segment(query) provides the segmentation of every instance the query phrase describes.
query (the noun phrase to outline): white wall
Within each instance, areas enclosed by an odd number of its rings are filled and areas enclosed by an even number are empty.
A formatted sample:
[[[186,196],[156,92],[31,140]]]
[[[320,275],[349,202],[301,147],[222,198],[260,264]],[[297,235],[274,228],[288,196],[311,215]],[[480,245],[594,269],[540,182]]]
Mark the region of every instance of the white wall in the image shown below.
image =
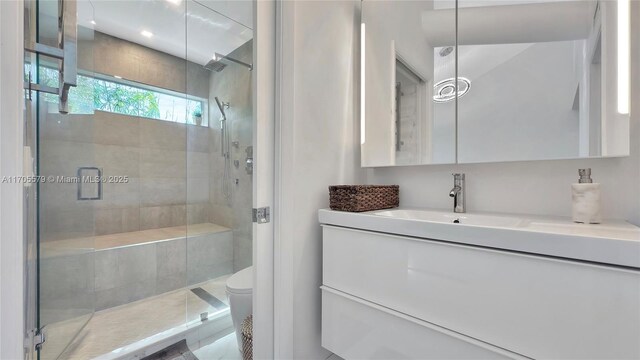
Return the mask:
[[[631,111],[630,132],[631,136],[630,157],[620,158],[540,161],[458,165],[440,165],[371,169],[367,170],[367,183],[379,183],[400,184],[400,202],[402,206],[414,206],[447,209],[453,207],[448,192],[453,184],[451,172],[463,172],[467,174],[467,211],[485,211],[570,216],[571,212],[570,184],[577,181],[577,168],[591,167],[594,180],[602,184],[603,213],[605,217],[627,219],[640,226],[640,1],[632,1],[632,39]]]
[[[254,40],[253,63],[255,67],[252,72],[253,126],[253,143],[255,147],[254,158],[255,165],[253,175],[253,208],[274,205],[275,171],[275,122],[276,96],[259,96],[259,94],[270,94],[275,90],[276,78],[276,2],[272,0],[253,1],[254,27]],[[253,353],[255,359],[274,359],[275,322],[274,310],[274,263],[276,258],[274,237],[275,221],[263,224],[253,223],[253,243],[254,284],[253,293],[253,332],[254,336]]]
[[[23,358],[23,309],[23,247],[22,224],[22,184],[0,184],[0,359],[10,360]],[[22,147],[23,129],[22,114],[23,106],[22,76],[23,32],[22,15],[23,3],[16,1],[0,1],[0,169],[0,177],[22,175]]]
[[[581,45],[576,40],[533,44],[492,69],[477,76],[468,73],[474,71],[474,63],[461,61],[458,74],[471,80],[470,92],[458,100],[458,159],[460,163],[538,159],[570,158],[578,156],[579,111],[573,107],[578,81],[574,73],[574,47]],[[461,46],[459,52],[462,58],[466,52],[472,52],[483,45]],[[486,59],[481,55],[472,57],[473,62],[483,63]]]
[[[310,359],[325,359],[330,353],[320,347],[320,335],[321,233],[317,218],[318,209],[328,207],[328,186],[334,184],[360,183],[364,181],[360,168],[358,112],[360,0],[348,1],[317,1],[281,2],[284,8],[281,50],[282,76],[280,88],[282,107],[276,141],[280,145],[277,181],[279,212],[276,217],[276,251],[279,262],[276,266],[276,275],[288,279],[292,291],[287,294],[278,291],[275,297],[280,308],[275,315],[287,334],[276,334],[277,337],[286,336],[279,342],[288,348],[276,350],[277,358]]]
[[[594,179],[602,183],[604,213],[609,217],[629,219],[640,226],[640,110],[640,20],[633,23],[633,93],[631,131],[631,156],[623,158],[568,160],[458,165],[439,165],[367,169],[365,178],[361,176],[358,127],[359,40],[359,2],[295,2],[295,9],[287,17],[293,24],[284,36],[294,39],[288,50],[294,55],[286,61],[284,68],[293,72],[292,78],[285,81],[282,96],[286,103],[280,120],[281,131],[277,139],[280,143],[279,191],[281,196],[280,229],[279,236],[285,249],[275,248],[282,257],[280,267],[287,270],[293,284],[291,298],[275,297],[281,302],[291,305],[292,310],[283,326],[290,325],[288,344],[292,347],[281,352],[297,359],[317,359],[327,357],[320,345],[320,294],[318,290],[321,280],[321,236],[316,210],[329,206],[326,185],[342,183],[381,183],[400,184],[401,205],[449,209],[452,205],[448,193],[452,185],[451,172],[467,172],[467,206],[470,211],[496,211],[570,216],[571,207],[570,184],[577,181],[577,168],[592,167]],[[640,1],[633,1],[633,14],[640,14]]]

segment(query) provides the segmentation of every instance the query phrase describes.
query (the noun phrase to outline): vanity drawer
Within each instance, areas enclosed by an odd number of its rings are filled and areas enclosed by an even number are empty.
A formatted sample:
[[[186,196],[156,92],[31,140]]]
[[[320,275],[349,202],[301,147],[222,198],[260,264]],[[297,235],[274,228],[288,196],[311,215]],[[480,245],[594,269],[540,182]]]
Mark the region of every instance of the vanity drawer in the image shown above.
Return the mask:
[[[523,359],[523,357],[416,319],[329,288],[322,288],[322,346],[345,359],[366,359],[370,360],[431,359]]]
[[[461,245],[323,225],[323,285],[499,347],[533,358],[579,358],[640,359],[640,275],[637,271]]]

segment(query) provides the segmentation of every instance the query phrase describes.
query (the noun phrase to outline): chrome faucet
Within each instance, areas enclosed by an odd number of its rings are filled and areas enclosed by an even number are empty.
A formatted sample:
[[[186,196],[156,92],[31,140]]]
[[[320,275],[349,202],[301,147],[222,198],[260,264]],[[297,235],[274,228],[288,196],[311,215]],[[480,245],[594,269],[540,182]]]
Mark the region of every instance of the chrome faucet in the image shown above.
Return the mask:
[[[465,174],[461,173],[456,173],[458,174],[453,174],[454,178],[454,188],[450,191],[449,196],[454,198],[454,213],[462,213],[466,212],[465,207]]]

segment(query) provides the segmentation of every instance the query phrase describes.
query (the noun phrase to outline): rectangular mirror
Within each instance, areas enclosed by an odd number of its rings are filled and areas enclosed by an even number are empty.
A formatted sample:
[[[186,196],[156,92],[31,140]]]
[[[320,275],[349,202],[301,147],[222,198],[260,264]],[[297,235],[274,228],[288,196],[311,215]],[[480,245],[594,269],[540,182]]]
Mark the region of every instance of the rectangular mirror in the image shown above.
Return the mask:
[[[454,163],[468,163],[628,156],[629,150],[629,0],[465,0],[451,1],[382,1],[364,0],[363,5],[362,24],[362,163],[364,167]]]

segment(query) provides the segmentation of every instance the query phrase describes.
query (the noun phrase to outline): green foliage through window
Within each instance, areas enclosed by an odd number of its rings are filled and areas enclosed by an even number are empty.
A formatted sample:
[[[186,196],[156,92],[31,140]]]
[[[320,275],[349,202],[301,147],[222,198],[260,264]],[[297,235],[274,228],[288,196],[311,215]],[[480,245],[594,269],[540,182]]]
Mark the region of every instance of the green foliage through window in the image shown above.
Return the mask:
[[[78,75],[77,86],[70,89],[69,96],[69,107],[70,113],[81,114],[90,114],[97,110],[127,115],[143,117],[181,123],[209,126],[206,117],[202,116],[203,100],[189,99],[185,97],[133,86],[122,83],[100,79],[82,75]],[[58,74],[57,70],[41,66],[39,70],[39,83],[53,87],[58,87]],[[58,103],[58,97],[53,94],[44,94],[44,100],[53,103]]]

